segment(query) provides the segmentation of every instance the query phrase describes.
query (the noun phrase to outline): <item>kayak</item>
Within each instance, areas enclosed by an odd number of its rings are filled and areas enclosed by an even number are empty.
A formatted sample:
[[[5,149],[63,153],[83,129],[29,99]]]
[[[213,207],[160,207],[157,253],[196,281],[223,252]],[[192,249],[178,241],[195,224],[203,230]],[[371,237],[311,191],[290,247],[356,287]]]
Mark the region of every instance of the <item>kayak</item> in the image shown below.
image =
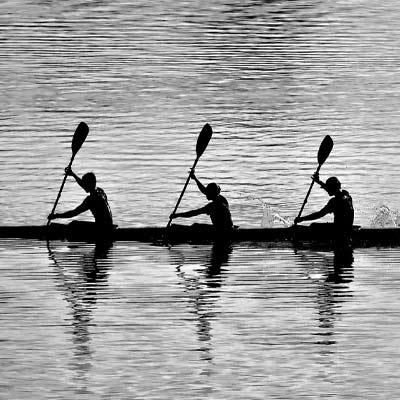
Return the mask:
[[[227,239],[234,242],[265,242],[286,244],[296,242],[311,242],[317,245],[330,243],[333,239],[333,224],[327,223],[313,223],[309,225],[300,225],[288,227],[254,228],[236,227]],[[154,243],[160,242],[179,243],[192,243],[213,242],[215,238],[213,227],[205,224],[181,225],[172,224],[168,229],[164,227],[115,227],[111,237],[112,241],[136,241]],[[0,226],[0,238],[21,238],[47,240],[55,239],[60,240],[81,241],[94,241],[98,236],[94,224],[78,221],[74,221],[68,224],[53,223],[48,227],[44,225],[32,226]],[[357,247],[376,246],[400,246],[400,227],[379,228],[354,226],[352,237],[352,244]]]

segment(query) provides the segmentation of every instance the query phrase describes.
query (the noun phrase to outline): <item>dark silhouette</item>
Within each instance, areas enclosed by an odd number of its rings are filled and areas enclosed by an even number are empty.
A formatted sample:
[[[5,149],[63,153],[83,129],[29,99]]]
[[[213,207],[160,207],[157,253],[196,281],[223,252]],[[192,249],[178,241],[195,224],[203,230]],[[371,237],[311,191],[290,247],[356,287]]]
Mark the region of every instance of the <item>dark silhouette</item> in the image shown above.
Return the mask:
[[[97,243],[93,245],[69,245],[74,251],[57,251],[57,246],[51,247],[51,242],[47,240],[47,247],[49,258],[54,262],[54,278],[57,284],[57,288],[63,293],[63,298],[68,303],[70,310],[66,318],[67,324],[71,326],[68,330],[71,335],[73,347],[73,359],[71,365],[76,374],[75,379],[83,391],[87,390],[89,373],[93,366],[93,356],[95,349],[93,348],[91,327],[95,326],[93,313],[99,307],[98,300],[104,299],[108,284],[109,269],[113,268],[109,256],[112,244]]]
[[[322,187],[331,196],[335,196],[319,211],[315,212],[303,217],[297,217],[294,222],[296,224],[303,221],[315,220],[321,218],[330,213],[334,213],[334,234],[335,244],[338,246],[345,246],[350,245],[354,218],[354,212],[351,195],[345,190],[341,189],[341,184],[337,177],[329,177],[325,183],[320,181],[318,173],[313,175],[312,179]]]
[[[198,137],[196,145],[196,158],[190,171],[190,173],[180,194],[179,198],[171,215],[174,215],[176,212],[182,199],[188,185],[190,181],[192,173],[194,170],[201,156],[204,152],[207,147],[210,140],[213,132],[211,127],[207,122],[203,127]],[[170,227],[172,220],[171,216],[167,225],[167,229]]]
[[[327,281],[337,283],[347,283],[352,282],[353,278],[353,263],[354,261],[353,250],[350,246],[349,248],[335,249],[334,252],[333,268],[333,273],[330,273],[327,278]]]
[[[175,248],[170,249],[170,253],[174,258],[173,262],[177,262],[177,275],[183,279],[181,283],[184,289],[184,297],[193,307],[193,313],[197,320],[196,325],[200,352],[202,360],[213,363],[213,322],[218,319],[218,302],[220,298],[221,290],[223,283],[227,276],[227,268],[230,256],[233,250],[231,244],[215,241],[210,250],[204,247],[194,248],[187,252],[184,252]],[[185,265],[193,263],[193,259],[200,264],[200,268],[196,269],[196,274],[185,273]],[[207,369],[203,373],[208,374]],[[205,249],[209,254],[204,253]]]
[[[232,220],[228,202],[225,197],[220,194],[221,188],[215,183],[209,183],[206,187],[199,181],[194,172],[193,169],[190,174],[190,178],[194,179],[199,189],[210,201],[207,205],[201,208],[181,213],[174,213],[170,215],[170,219],[180,218],[188,218],[202,214],[208,214],[210,217],[216,232],[217,233],[226,236],[230,234],[233,228]]]
[[[295,254],[301,259],[301,267],[308,276],[308,278],[312,284],[313,292],[315,289],[315,301],[316,311],[315,320],[320,330],[315,331],[317,344],[330,346],[338,343],[336,323],[340,318],[343,313],[342,307],[353,295],[352,289],[350,284],[354,281],[353,252],[351,248],[344,249],[335,249],[333,255],[328,253],[322,253],[312,250],[296,252]],[[320,347],[321,355],[328,356],[335,352],[327,347]],[[312,278],[313,273],[321,277]]]
[[[96,186],[96,178],[95,174],[91,172],[87,173],[81,178],[74,173],[70,167],[66,167],[65,171],[68,176],[72,176],[81,187],[89,194],[79,206],[72,210],[62,213],[54,213],[49,215],[47,219],[51,220],[59,218],[71,218],[89,210],[91,211],[95,219],[94,227],[92,223],[86,222],[80,223],[82,227],[86,226],[89,230],[91,224],[94,231],[99,235],[104,235],[111,234],[113,230],[113,225],[112,214],[104,190]]]

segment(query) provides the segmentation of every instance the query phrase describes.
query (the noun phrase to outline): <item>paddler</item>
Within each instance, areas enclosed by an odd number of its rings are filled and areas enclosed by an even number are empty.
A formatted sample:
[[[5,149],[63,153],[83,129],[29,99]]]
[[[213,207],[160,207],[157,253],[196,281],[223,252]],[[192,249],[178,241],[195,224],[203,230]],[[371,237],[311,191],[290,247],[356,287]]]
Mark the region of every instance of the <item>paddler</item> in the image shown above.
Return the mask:
[[[321,218],[330,213],[334,213],[335,244],[338,246],[346,246],[350,244],[354,218],[354,212],[352,198],[348,191],[341,189],[341,183],[337,177],[331,177],[327,179],[325,183],[320,180],[317,172],[311,178],[317,183],[331,196],[333,196],[321,210],[299,218],[294,219],[295,224],[305,221],[313,220]]]
[[[185,212],[172,214],[170,216],[171,219],[180,218],[188,218],[202,214],[206,214],[210,216],[212,222],[216,232],[221,238],[224,238],[230,234],[233,228],[232,220],[228,202],[225,197],[220,194],[221,190],[219,186],[215,183],[210,183],[205,187],[196,176],[193,168],[190,173],[190,176],[196,183],[200,192],[204,194],[210,202],[205,206],[201,208]]]
[[[48,216],[49,220],[60,218],[72,218],[86,211],[90,210],[94,217],[95,221],[94,226],[97,236],[105,237],[112,233],[113,227],[112,213],[104,190],[96,186],[96,175],[92,172],[85,173],[81,178],[74,173],[70,167],[66,167],[65,171],[68,176],[72,176],[81,187],[89,194],[78,207],[72,210],[61,213],[55,213]]]

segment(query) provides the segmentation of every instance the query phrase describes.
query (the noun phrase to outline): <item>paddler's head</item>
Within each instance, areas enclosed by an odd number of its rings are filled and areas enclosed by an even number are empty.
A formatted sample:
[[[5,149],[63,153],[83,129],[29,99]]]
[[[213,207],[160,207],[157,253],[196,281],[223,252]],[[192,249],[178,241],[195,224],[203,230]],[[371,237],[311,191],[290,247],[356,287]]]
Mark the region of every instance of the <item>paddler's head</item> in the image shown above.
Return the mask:
[[[206,196],[208,200],[215,200],[216,198],[219,194],[221,190],[219,186],[215,183],[209,183],[206,187],[205,192],[206,190]]]
[[[333,196],[339,192],[341,188],[341,184],[337,177],[331,177],[326,180],[325,187],[326,190],[330,196]]]
[[[96,186],[96,177],[94,173],[93,172],[89,172],[89,173],[84,174],[82,178],[82,184],[85,191],[89,193],[95,190]]]

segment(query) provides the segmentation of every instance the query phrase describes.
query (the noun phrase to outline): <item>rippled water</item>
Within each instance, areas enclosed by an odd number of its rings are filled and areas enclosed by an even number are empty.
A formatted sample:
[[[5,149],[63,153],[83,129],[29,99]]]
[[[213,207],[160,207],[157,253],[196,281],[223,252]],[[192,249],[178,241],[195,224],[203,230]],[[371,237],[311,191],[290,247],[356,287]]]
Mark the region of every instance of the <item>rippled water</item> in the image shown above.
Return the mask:
[[[369,399],[398,397],[399,340],[400,316],[398,309],[399,253],[397,249],[360,249],[354,252],[354,263],[339,260],[327,252],[270,247],[260,244],[245,244],[223,249],[206,245],[198,246],[183,245],[171,248],[126,242],[117,243],[110,249],[95,249],[93,245],[81,243],[52,242],[47,249],[45,242],[4,240],[0,244],[0,331],[2,367],[0,382],[3,398],[24,399],[105,398],[188,399],[245,399],[352,398]]]
[[[399,149],[399,30],[400,4],[396,1],[347,0],[239,1],[88,1],[14,0],[0,3],[0,225],[45,224],[70,157],[71,136],[80,120],[89,124],[91,133],[73,163],[77,173],[93,170],[108,194],[116,223],[121,226],[166,225],[195,156],[195,143],[202,126],[209,121],[215,133],[196,170],[203,182],[218,181],[230,203],[235,224],[253,226],[290,223],[297,214],[317,163],[316,152],[323,137],[330,133],[336,145],[321,171],[322,178],[336,174],[353,196],[358,225],[399,225],[400,164]],[[352,263],[325,252],[244,243],[228,249],[186,245],[169,248],[121,241],[109,249],[95,249],[91,244],[75,243],[2,240],[0,244],[0,285],[1,399],[96,399],[101,398],[192,399],[390,399],[398,398],[399,342],[398,282],[399,249],[357,249]],[[85,195],[71,182],[67,182],[58,209],[72,209]],[[205,201],[191,184],[181,204],[181,210],[201,206]],[[315,188],[304,212],[324,206],[328,196]]]
[[[198,166],[198,175],[206,182],[217,180],[231,204],[236,224],[259,226],[265,218],[263,204],[269,204],[274,212],[290,221],[296,216],[308,187],[309,177],[316,168],[316,152],[323,137],[329,133],[335,141],[334,151],[322,169],[322,177],[337,174],[354,197],[357,224],[370,224],[381,204],[397,211],[400,182],[398,171],[399,80],[398,73],[400,39],[398,29],[400,7],[397,1],[374,2],[370,0],[338,1],[202,1],[127,2],[123,1],[2,1],[0,17],[0,72],[1,110],[0,142],[1,160],[0,218],[2,224],[44,223],[52,206],[70,155],[70,138],[79,121],[85,120],[91,128],[91,134],[74,162],[77,172],[96,171],[101,185],[109,195],[116,221],[121,226],[166,224],[195,156],[195,141],[203,123],[210,122],[214,129],[214,136]],[[71,182],[66,186],[59,209],[71,208],[81,201],[83,193]],[[205,201],[191,185],[182,204],[183,209],[200,206]],[[325,193],[315,190],[310,198],[309,211],[322,206],[327,200]]]

